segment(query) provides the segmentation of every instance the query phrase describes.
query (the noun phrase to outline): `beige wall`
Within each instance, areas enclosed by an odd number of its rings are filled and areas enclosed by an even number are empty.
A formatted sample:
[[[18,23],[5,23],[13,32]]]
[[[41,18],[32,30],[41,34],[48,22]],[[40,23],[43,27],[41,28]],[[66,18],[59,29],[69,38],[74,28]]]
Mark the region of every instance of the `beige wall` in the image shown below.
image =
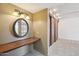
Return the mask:
[[[35,49],[40,52],[44,54],[45,55],[49,54],[48,53],[48,35],[47,37],[48,32],[47,27],[48,29],[47,25],[48,27],[47,23],[48,19],[48,9],[43,9],[45,10],[42,10],[38,12],[37,11],[34,15],[33,13],[33,26],[34,32],[34,36],[41,38],[42,39],[38,42],[34,44],[34,49]]]
[[[31,37],[32,37],[32,21],[31,23],[32,19],[30,20],[25,20],[28,22],[30,30],[29,28],[28,36],[27,34],[26,36],[22,38],[18,38],[12,35],[11,31],[13,31],[11,29],[15,20],[19,18],[20,17],[13,16],[12,14],[15,8],[16,9],[20,9],[18,10],[22,11],[26,13],[32,18],[32,14],[31,13],[24,10],[20,8],[10,4],[0,4],[0,44],[2,44],[14,41],[26,38]],[[10,55],[12,54],[13,55],[23,55],[29,51],[28,47],[29,49],[29,46],[25,46],[18,49],[12,51],[14,52],[7,53]]]
[[[48,9],[45,9],[40,11],[33,14],[31,14],[31,13],[20,8],[14,5],[10,4],[0,4],[0,44],[2,44],[14,41],[19,40],[25,38],[32,37],[33,35],[37,37],[41,38],[41,40],[34,44],[34,49],[35,49],[40,52],[44,54],[44,55],[48,55],[48,26],[47,28],[48,24]],[[17,9],[28,14],[29,15],[31,19],[29,20],[25,20],[28,22],[30,30],[29,28],[29,32],[28,35],[22,38],[17,38],[12,35],[11,30],[13,29],[11,29],[13,24],[15,20],[19,18],[20,17],[16,17],[11,14],[14,12],[14,9]],[[23,55],[27,53],[28,53],[28,51],[32,50],[33,46],[32,45],[30,46],[24,46],[22,47],[7,53],[7,55],[16,55],[14,56],[19,55]],[[32,21],[32,17],[33,15],[33,19]],[[32,22],[33,20],[33,24]]]

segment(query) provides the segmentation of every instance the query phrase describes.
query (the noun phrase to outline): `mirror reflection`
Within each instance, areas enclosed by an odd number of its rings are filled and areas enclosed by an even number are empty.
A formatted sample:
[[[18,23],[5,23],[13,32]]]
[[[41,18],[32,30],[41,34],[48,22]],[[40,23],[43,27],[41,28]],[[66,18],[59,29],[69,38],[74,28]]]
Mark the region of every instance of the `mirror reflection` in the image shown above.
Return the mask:
[[[21,18],[17,20],[16,20],[14,24],[14,34],[19,37],[22,37],[26,35],[28,31],[28,27],[29,29],[27,21]]]

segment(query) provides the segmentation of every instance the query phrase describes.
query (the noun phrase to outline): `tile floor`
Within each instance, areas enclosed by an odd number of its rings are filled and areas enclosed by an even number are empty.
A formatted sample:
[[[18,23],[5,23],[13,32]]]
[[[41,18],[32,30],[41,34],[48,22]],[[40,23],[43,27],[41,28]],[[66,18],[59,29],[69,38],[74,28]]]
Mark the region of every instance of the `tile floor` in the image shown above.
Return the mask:
[[[25,56],[45,56],[39,52],[35,50],[32,51],[24,55]]]

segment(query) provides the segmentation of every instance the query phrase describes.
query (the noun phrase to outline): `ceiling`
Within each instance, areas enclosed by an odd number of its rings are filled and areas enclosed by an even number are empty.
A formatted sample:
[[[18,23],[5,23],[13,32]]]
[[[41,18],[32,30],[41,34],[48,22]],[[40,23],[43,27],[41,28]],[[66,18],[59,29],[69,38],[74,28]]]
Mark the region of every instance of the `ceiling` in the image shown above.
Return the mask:
[[[46,8],[50,8],[53,7],[54,8],[56,6],[62,5],[59,3],[13,3],[13,4],[22,8],[32,13],[34,13],[41,10]]]
[[[72,17],[76,16],[74,17],[79,17],[79,3],[19,3],[21,4],[17,3],[14,3],[14,5],[18,6],[32,13],[34,13],[41,10],[45,8],[50,8],[55,9],[53,8],[57,9],[57,13],[59,13],[62,18],[67,18]]]

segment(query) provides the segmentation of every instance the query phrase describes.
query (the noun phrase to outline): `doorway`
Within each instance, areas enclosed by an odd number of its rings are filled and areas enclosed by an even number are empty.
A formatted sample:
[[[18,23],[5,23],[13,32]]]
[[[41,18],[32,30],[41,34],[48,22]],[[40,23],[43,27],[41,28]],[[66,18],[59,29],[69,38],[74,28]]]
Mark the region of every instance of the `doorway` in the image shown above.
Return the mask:
[[[56,41],[58,38],[58,24],[59,20],[55,18],[51,15],[49,15],[50,24],[49,28],[50,26],[50,30],[49,34],[50,32],[50,36],[49,43],[50,41],[49,45],[51,46],[55,41],[56,43]]]

